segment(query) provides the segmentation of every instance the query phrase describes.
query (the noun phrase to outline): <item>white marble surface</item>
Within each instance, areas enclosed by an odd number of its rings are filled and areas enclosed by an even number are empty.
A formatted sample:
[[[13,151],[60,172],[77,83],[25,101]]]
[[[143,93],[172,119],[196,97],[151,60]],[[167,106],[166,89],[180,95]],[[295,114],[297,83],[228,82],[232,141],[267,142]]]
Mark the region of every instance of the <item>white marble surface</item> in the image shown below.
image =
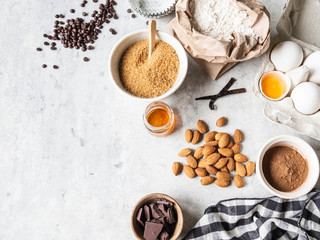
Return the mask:
[[[88,53],[67,49],[60,49],[56,52],[48,51],[38,52],[34,50],[43,43],[42,33],[52,29],[55,13],[64,13],[70,18],[69,8],[76,8],[78,15],[82,9],[79,5],[81,1],[71,0],[42,1],[38,0],[18,1],[1,1],[0,71],[0,239],[13,240],[42,240],[133,239],[130,223],[130,215],[134,205],[142,196],[154,192],[161,192],[171,195],[181,204],[185,215],[185,234],[201,216],[206,207],[223,199],[238,197],[265,197],[270,195],[258,182],[256,176],[246,179],[247,185],[242,189],[237,189],[233,186],[223,189],[213,186],[201,187],[198,179],[190,180],[184,176],[174,177],[171,171],[172,162],[178,160],[177,151],[186,146],[184,140],[184,129],[195,127],[199,118],[214,126],[216,119],[223,115],[228,117],[230,123],[222,130],[230,132],[239,127],[245,133],[244,152],[254,162],[259,149],[267,139],[280,134],[290,134],[299,136],[306,140],[320,153],[320,142],[298,134],[287,128],[270,123],[262,116],[263,102],[255,97],[250,90],[262,59],[255,59],[239,64],[217,81],[211,81],[191,59],[187,77],[183,85],[175,94],[164,101],[172,106],[178,119],[176,130],[167,138],[156,138],[147,133],[142,122],[142,115],[147,103],[129,101],[114,89],[107,73],[107,61],[111,48],[121,36],[136,29],[146,28],[146,19],[139,17],[132,19],[126,12],[128,5],[127,1],[118,1],[117,10],[120,19],[109,24],[119,32],[113,37],[106,27],[95,45],[96,49]],[[231,76],[239,79],[234,87],[245,87],[250,91],[243,95],[228,97],[218,100],[218,111],[210,111],[206,102],[194,102],[195,97],[214,93],[223,86]],[[271,14],[272,35],[285,1],[264,1]],[[174,15],[158,20],[159,29],[167,31],[166,24]],[[98,5],[89,0],[88,10]],[[86,63],[81,59],[86,55],[92,60]],[[60,65],[60,70],[52,70],[52,64]],[[42,62],[50,66],[46,69],[41,68]]]

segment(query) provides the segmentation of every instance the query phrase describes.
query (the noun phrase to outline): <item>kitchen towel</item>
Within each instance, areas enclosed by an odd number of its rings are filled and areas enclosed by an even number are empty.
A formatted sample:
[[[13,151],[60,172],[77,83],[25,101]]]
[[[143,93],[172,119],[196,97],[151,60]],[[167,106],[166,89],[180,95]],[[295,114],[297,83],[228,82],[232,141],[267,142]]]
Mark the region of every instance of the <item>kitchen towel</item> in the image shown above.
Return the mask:
[[[183,240],[211,240],[215,239],[224,240],[228,240],[243,239],[248,240],[256,239],[271,240],[275,239],[320,240],[320,191],[315,189],[305,196],[295,199],[288,200],[275,197],[266,198],[236,199],[225,200],[220,202],[216,205],[208,207],[205,211],[204,215],[187,235]]]

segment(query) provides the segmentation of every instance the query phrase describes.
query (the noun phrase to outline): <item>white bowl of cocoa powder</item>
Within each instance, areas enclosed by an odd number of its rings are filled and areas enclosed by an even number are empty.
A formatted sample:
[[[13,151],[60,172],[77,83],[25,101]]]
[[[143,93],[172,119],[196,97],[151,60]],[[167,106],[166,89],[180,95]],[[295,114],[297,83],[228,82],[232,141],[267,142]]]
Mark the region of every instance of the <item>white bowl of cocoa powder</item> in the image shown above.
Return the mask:
[[[259,153],[257,164],[257,172],[258,178],[262,185],[271,193],[279,197],[286,199],[298,198],[310,192],[315,186],[319,177],[319,160],[316,153],[308,143],[298,137],[287,135],[282,135],[271,139],[266,142]]]
[[[178,40],[171,35],[161,31],[157,31],[155,49],[151,56],[151,60],[146,60],[146,56],[148,43],[148,29],[143,29],[128,34],[121,38],[113,48],[110,55],[108,65],[110,78],[118,91],[131,99],[147,101],[157,101],[165,98],[171,95],[180,87],[184,80],[188,69],[188,59],[184,49]],[[130,48],[138,43],[140,44],[132,50],[128,57],[124,58],[125,54],[129,52]],[[145,72],[154,66],[155,66],[158,72]],[[148,77],[150,74],[150,79],[156,75],[157,79],[153,81],[149,81]],[[124,64],[130,64],[130,62],[135,63],[131,66],[127,67],[123,67]],[[143,54],[138,55],[140,50]],[[165,76],[167,72],[169,76]],[[145,66],[141,67],[142,63]],[[143,61],[140,60],[144,57]]]

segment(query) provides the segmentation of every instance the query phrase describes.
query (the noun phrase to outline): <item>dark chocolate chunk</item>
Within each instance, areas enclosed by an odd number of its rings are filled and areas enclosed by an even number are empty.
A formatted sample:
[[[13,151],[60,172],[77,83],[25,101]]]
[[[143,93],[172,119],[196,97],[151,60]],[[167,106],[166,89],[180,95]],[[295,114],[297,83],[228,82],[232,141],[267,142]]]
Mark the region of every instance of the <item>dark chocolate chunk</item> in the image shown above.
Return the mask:
[[[144,233],[143,237],[147,240],[156,240],[159,235],[160,234],[163,227],[163,224],[159,223],[151,222],[146,222],[145,227]]]
[[[169,240],[170,238],[169,239],[169,234],[164,230],[163,230],[160,235],[160,240]]]
[[[160,218],[164,216],[162,212],[161,212],[156,204],[150,204],[151,211],[153,218]]]
[[[144,208],[144,213],[146,221],[150,221],[151,219],[151,215],[149,206],[145,205]]]
[[[144,223],[145,219],[144,218],[143,210],[142,206],[139,210],[136,218],[137,220],[140,224],[141,225],[144,227],[145,226]]]
[[[169,224],[172,224],[176,222],[175,213],[174,215],[174,210],[173,206],[170,206],[167,211],[167,220]]]

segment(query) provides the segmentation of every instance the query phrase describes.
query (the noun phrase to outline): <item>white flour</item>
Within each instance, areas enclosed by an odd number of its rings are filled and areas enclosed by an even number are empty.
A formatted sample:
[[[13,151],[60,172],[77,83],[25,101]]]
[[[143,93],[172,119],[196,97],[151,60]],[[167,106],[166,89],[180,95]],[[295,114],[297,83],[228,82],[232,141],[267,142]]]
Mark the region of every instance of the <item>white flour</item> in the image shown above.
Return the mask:
[[[233,39],[231,34],[234,32],[239,33],[242,35],[254,36],[253,30],[251,27],[252,23],[248,16],[246,11],[240,10],[239,8],[233,0],[190,0],[190,10],[192,14],[191,23],[194,28],[201,33],[205,35],[209,36],[218,40],[224,40],[228,41]]]

